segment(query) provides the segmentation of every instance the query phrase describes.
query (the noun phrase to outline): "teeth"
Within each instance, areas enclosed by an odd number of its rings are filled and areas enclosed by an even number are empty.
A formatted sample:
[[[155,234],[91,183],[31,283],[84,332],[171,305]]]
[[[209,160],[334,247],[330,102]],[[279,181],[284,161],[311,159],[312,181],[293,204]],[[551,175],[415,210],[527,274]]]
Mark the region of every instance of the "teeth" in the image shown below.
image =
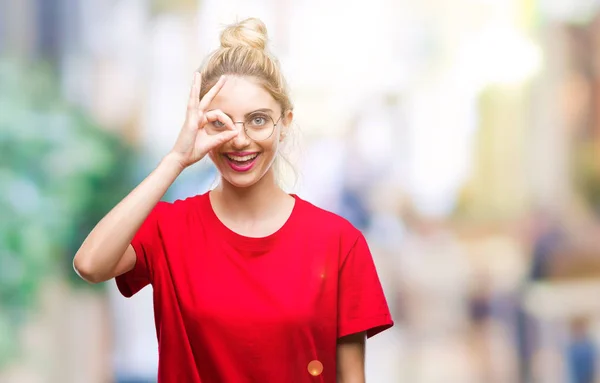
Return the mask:
[[[237,156],[227,155],[228,158],[235,161],[242,162],[250,160],[255,158],[259,154],[250,154],[252,155],[241,156]]]

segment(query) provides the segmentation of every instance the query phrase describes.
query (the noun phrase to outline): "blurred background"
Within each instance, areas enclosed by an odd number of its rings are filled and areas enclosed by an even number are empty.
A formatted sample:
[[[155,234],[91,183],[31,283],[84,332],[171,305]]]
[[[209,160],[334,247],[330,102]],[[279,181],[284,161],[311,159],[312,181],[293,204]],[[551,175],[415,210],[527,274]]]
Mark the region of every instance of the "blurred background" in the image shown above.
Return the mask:
[[[94,224],[155,167],[173,144],[183,120],[191,76],[206,54],[217,47],[222,26],[249,15],[263,18],[269,29],[273,51],[280,59],[295,101],[296,139],[289,148],[300,175],[283,177],[289,190],[350,220],[367,235],[397,326],[367,342],[367,377],[369,382],[458,383],[598,382],[600,327],[600,0],[251,0],[0,0],[0,383],[152,383],[156,374],[157,356],[150,287],[127,301],[118,294],[113,282],[88,287],[72,271],[72,256]],[[207,191],[217,175],[208,161],[187,170],[164,197],[168,201]]]

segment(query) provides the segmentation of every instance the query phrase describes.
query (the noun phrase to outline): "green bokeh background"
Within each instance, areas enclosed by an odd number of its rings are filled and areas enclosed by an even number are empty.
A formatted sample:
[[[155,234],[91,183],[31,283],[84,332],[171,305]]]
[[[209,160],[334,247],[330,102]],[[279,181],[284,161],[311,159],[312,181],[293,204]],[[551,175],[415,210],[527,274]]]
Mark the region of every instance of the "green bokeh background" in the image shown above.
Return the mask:
[[[132,187],[133,160],[137,157],[134,149],[126,144],[124,140],[99,127],[78,107],[71,105],[61,98],[61,92],[51,66],[29,63],[3,58],[0,62],[0,367],[18,355],[18,328],[35,305],[39,291],[45,278],[64,276],[78,288],[102,288],[91,287],[77,277],[72,268],[72,259],[81,242],[93,227]]]

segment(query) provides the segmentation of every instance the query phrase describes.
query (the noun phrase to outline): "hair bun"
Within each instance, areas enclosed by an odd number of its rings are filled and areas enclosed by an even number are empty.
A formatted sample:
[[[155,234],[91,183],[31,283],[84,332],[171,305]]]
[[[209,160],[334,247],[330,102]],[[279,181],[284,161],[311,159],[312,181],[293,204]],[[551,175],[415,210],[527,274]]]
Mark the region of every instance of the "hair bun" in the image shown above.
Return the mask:
[[[238,46],[244,46],[260,50],[265,50],[268,42],[267,29],[265,24],[259,18],[248,18],[246,19],[226,27],[221,34],[220,40],[222,48],[232,48]]]

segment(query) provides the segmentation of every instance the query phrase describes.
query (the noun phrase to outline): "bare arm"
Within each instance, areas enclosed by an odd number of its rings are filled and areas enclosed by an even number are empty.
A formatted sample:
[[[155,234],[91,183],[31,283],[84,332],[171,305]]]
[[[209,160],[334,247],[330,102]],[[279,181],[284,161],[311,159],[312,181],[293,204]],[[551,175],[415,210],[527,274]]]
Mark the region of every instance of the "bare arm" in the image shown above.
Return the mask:
[[[349,335],[339,339],[337,346],[337,383],[365,383],[365,332]]]
[[[92,283],[103,282],[133,269],[136,262],[136,255],[133,248],[130,244],[133,238],[149,214],[181,172],[188,166],[200,160],[212,149],[235,137],[237,129],[231,120],[219,110],[205,112],[213,99],[225,82],[225,78],[221,78],[217,84],[199,101],[201,79],[199,74],[195,73],[193,83],[188,102],[186,119],[173,149],[150,175],[100,221],[87,237],[77,252],[74,259],[74,269],[85,280]],[[223,122],[230,129],[210,137],[203,129],[205,123],[217,120]]]
[[[183,169],[180,164],[174,156],[168,155],[150,175],[100,221],[87,237],[76,254],[74,260],[74,268],[82,278],[89,282],[94,283],[102,282],[133,269],[136,261],[135,254],[130,244],[135,234],[151,211]]]

